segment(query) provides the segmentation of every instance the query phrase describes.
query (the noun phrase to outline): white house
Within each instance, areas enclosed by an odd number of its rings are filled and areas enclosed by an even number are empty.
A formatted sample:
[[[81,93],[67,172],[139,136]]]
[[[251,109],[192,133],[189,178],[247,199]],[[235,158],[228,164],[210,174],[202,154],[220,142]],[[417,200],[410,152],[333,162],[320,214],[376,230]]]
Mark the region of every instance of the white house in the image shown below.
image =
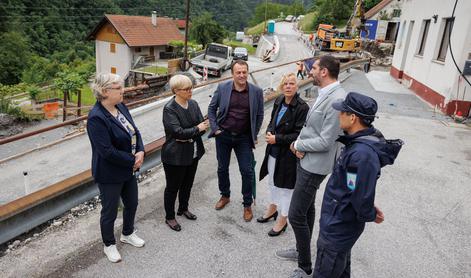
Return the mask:
[[[366,20],[365,25],[368,30],[368,36],[362,31],[361,37],[379,41],[390,42],[395,41],[396,37],[399,27],[400,18],[403,0],[383,0],[375,6],[366,12],[364,16]]]
[[[397,40],[390,75],[408,85],[417,95],[432,105],[439,108],[448,115],[457,114],[468,115],[471,107],[471,87],[461,75],[459,71],[464,71],[466,61],[471,61],[471,55],[471,1],[459,1],[453,18],[452,14],[455,0],[430,1],[426,0],[405,0],[402,7],[401,24]],[[451,46],[448,42],[451,31]],[[466,75],[467,79],[471,81],[471,75]],[[452,52],[457,65],[453,61]]]
[[[159,53],[168,50],[168,43],[173,40],[183,40],[184,37],[177,27],[178,23],[175,19],[157,17],[154,11],[151,17],[139,16],[113,15],[106,14],[94,29],[88,36],[88,40],[95,40],[96,52],[96,73],[106,72],[119,74],[125,79],[135,63],[143,57],[149,60],[155,60],[159,59]]]

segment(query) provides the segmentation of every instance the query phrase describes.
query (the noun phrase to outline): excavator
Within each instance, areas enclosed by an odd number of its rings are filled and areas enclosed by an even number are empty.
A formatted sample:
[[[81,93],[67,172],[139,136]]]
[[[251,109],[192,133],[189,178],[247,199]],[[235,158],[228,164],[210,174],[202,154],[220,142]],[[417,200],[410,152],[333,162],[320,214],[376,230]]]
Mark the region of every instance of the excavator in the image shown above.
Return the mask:
[[[345,32],[341,32],[336,29],[335,26],[327,24],[319,24],[315,41],[316,46],[321,50],[327,50],[343,52],[355,52],[360,50],[361,46],[361,40],[358,35],[362,31],[368,32],[365,26],[364,10],[363,5],[363,0],[356,0],[353,11],[347,23]]]

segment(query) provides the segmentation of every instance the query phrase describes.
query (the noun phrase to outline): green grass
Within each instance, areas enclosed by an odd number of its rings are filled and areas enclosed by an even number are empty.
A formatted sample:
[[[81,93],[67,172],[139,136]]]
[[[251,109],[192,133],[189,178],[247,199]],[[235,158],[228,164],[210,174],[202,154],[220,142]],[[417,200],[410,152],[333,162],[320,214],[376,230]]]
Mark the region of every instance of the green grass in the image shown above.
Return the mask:
[[[161,75],[166,75],[168,70],[167,67],[151,66],[147,66],[149,67],[145,67],[136,69],[136,70],[145,72],[150,73]]]
[[[300,21],[299,25],[301,30],[307,32],[315,30],[313,25],[314,21],[317,17],[317,12],[313,12],[305,15],[305,17]]]
[[[246,48],[249,54],[255,54],[256,48],[249,44],[243,43],[239,41],[230,41],[226,40],[225,42],[224,40],[224,44],[232,47],[233,48],[238,47],[242,47]]]
[[[82,88],[81,92],[82,102],[82,106],[87,106],[94,105],[96,101],[96,99],[94,95],[93,94],[92,90],[88,85],[84,85]],[[77,101],[78,95],[74,94],[71,95],[71,100],[73,103],[77,103]]]
[[[263,33],[265,26],[265,21],[262,22],[254,26],[247,29],[245,33],[249,35],[254,35]]]

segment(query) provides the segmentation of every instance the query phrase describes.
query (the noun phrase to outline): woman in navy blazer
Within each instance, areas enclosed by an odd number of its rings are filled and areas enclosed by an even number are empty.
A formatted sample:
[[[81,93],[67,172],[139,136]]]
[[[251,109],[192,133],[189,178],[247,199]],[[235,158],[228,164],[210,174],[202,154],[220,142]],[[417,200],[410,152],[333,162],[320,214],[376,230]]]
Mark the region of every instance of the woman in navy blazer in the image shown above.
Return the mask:
[[[124,203],[123,218],[123,228],[120,241],[138,247],[144,246],[144,241],[135,234],[134,227],[134,220],[138,203],[138,196],[137,181],[134,174],[142,165],[144,158],[144,147],[141,136],[126,106],[121,103],[123,99],[123,83],[120,77],[114,74],[101,74],[96,77],[93,89],[97,101],[88,116],[87,129],[92,149],[92,175],[99,188],[102,207],[100,221],[101,234],[104,244],[104,252],[111,262],[119,262],[121,257],[116,247],[116,241],[114,235],[114,223],[117,216],[119,201],[120,197]]]

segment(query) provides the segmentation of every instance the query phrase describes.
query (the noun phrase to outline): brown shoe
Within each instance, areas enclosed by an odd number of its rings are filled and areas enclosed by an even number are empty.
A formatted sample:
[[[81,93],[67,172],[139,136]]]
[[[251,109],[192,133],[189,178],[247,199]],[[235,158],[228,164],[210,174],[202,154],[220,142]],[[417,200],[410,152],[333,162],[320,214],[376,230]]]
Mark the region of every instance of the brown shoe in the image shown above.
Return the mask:
[[[251,221],[253,217],[252,208],[250,207],[244,207],[244,210],[243,217],[246,222],[250,222]]]
[[[224,208],[230,201],[230,198],[228,197],[221,196],[221,197],[217,203],[216,202],[215,208],[216,210],[220,210]]]

